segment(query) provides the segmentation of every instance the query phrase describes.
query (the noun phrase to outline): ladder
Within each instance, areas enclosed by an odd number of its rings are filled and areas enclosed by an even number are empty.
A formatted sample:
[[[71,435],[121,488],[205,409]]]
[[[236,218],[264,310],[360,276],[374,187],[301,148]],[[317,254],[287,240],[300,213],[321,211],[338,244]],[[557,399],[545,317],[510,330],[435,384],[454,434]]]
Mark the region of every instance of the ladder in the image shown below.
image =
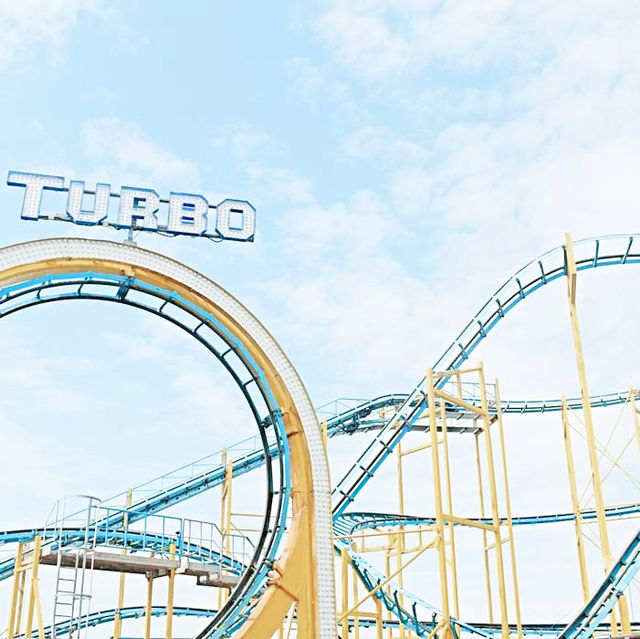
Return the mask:
[[[53,604],[53,620],[51,639],[55,639],[57,635],[68,634],[69,639],[80,639],[86,632],[88,617],[90,613],[91,594],[93,575],[93,566],[97,533],[97,510],[101,501],[95,497],[82,495],[75,495],[57,500],[48,518],[46,528],[51,531],[52,544],[51,551],[56,553],[56,574]],[[77,538],[70,544],[64,533],[66,528],[73,528],[78,530]]]

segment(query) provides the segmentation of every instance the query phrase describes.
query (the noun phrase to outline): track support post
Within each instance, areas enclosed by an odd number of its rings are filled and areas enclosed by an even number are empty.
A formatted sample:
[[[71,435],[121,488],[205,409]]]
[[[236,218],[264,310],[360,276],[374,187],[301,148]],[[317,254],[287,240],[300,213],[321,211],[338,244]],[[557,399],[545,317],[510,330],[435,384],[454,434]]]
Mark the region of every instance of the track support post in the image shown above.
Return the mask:
[[[566,233],[565,240],[565,269],[567,280],[567,296],[569,305],[570,319],[573,341],[580,387],[585,430],[591,473],[591,479],[595,501],[597,522],[605,572],[609,571],[613,564],[613,557],[611,551],[607,526],[596,439],[592,414],[588,383],[576,302],[577,278],[577,266],[570,233]],[[630,635],[631,629],[627,602],[625,596],[621,595],[618,603],[623,634]],[[615,630],[615,621],[612,613],[612,635]]]

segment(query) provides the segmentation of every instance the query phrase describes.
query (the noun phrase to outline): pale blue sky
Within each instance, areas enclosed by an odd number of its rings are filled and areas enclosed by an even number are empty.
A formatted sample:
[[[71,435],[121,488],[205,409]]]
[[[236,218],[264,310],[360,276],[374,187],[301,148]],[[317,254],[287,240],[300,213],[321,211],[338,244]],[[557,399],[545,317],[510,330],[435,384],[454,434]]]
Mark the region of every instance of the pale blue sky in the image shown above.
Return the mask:
[[[634,2],[364,0],[313,2],[102,2],[98,0],[0,0],[0,169],[10,169],[57,174],[88,181],[204,194],[214,202],[226,197],[249,199],[258,210],[255,244],[213,243],[200,239],[138,236],[139,245],[169,254],[202,271],[246,303],[279,339],[302,375],[317,406],[338,396],[362,397],[408,390],[503,279],[536,255],[562,242],[565,230],[578,237],[637,231],[640,146],[640,7]],[[0,407],[2,440],[11,462],[2,484],[11,506],[8,524],[27,524],[58,495],[84,488],[108,494],[240,437],[243,406],[223,393],[227,383],[197,348],[156,323],[127,312],[79,307],[35,310],[9,319],[0,336],[5,359],[23,370],[19,379],[9,366],[0,374],[5,391]],[[520,313],[480,354],[511,396],[576,394],[562,285]],[[584,285],[585,341],[596,393],[616,390],[632,383],[638,354],[629,336],[635,332],[633,278],[605,272]],[[21,190],[0,185],[4,244],[72,233],[117,240],[125,233],[19,221]],[[27,480],[20,457],[27,438],[38,467]],[[130,458],[102,445],[106,432],[129,443]],[[95,477],[72,471],[78,457],[90,460]],[[354,443],[336,457],[346,464]],[[232,434],[218,424],[235,424]]]

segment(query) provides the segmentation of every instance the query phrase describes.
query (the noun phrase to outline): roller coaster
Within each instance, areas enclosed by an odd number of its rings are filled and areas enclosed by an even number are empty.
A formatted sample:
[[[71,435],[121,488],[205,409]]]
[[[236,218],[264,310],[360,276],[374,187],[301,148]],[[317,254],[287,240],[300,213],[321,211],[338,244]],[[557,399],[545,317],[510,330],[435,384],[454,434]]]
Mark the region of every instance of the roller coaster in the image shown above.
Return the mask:
[[[164,637],[174,637],[174,620],[191,620],[197,639],[228,637],[440,637],[551,636],[565,639],[640,636],[640,623],[632,620],[631,593],[640,564],[640,529],[625,543],[612,544],[608,528],[612,521],[640,518],[640,503],[605,503],[602,484],[612,468],[628,474],[637,492],[640,484],[595,435],[592,409],[618,407],[629,412],[629,442],[640,443],[637,389],[590,396],[576,303],[578,272],[640,263],[640,235],[607,236],[565,243],[523,266],[494,293],[409,392],[361,400],[339,400],[314,410],[299,377],[273,338],[240,303],[206,277],[166,257],[127,244],[66,238],[31,242],[0,249],[0,318],[51,302],[82,300],[113,302],[153,314],[192,336],[225,368],[244,396],[256,425],[257,434],[104,500],[91,497],[61,499],[43,523],[28,529],[0,531],[0,547],[7,551],[0,572],[8,596],[6,639],[22,637],[139,636],[149,639],[161,619]],[[550,399],[501,399],[498,382],[487,383],[482,364],[471,363],[471,354],[514,308],[555,280],[565,280],[581,396]],[[544,413],[562,421],[571,509],[557,513],[521,514],[511,503],[503,420]],[[561,524],[573,526],[582,598],[567,621],[523,622],[517,565],[517,530]],[[232,503],[232,487],[242,476],[260,473],[266,488],[258,529],[243,525]],[[405,458],[424,452],[431,492],[430,511],[405,513]],[[454,515],[455,453],[468,445],[475,467],[478,512]],[[358,510],[358,496],[376,476],[388,472],[396,459],[397,511],[369,512]],[[470,537],[477,548],[481,576],[472,589],[487,608],[485,620],[478,620],[479,602],[470,617],[459,597],[464,585],[462,563],[468,561]],[[220,494],[220,518],[213,522],[176,515],[177,507],[208,491]],[[325,453],[335,438],[348,439],[356,454],[347,471],[330,486]],[[587,507],[579,495],[572,439],[577,432],[583,440],[593,506]],[[110,588],[115,605],[95,610],[109,588],[94,593],[94,574],[111,575]],[[584,546],[591,541],[602,559],[601,583],[589,586],[594,571]],[[138,577],[146,586],[146,599],[131,606],[126,585]],[[154,582],[166,581],[165,605],[154,603]],[[206,595],[187,601],[194,589],[179,589],[194,580]],[[137,634],[124,636],[122,628],[136,620],[143,626],[131,626]],[[605,459],[612,463],[608,473],[600,473]]]

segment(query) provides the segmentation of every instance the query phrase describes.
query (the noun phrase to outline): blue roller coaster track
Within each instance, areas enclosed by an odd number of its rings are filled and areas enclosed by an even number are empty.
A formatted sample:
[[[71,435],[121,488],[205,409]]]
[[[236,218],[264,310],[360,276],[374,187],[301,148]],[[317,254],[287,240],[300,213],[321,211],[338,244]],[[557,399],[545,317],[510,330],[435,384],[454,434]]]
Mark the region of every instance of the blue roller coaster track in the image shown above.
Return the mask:
[[[414,428],[425,428],[418,421],[428,407],[424,391],[426,379],[421,378],[410,393],[381,396],[325,419],[329,436],[350,435],[370,431],[374,434],[348,472],[338,481],[333,490],[334,523],[336,535],[346,535],[360,528],[417,525],[427,525],[434,520],[427,517],[405,517],[384,513],[348,513],[347,509],[408,431]],[[561,246],[548,251],[519,270],[494,293],[434,364],[433,370],[457,369],[507,314],[536,291],[567,274],[566,249]],[[640,531],[632,539],[592,597],[567,626],[544,624],[525,626],[526,633],[574,639],[591,636],[596,628],[606,629],[605,618],[640,567]],[[574,242],[577,271],[640,263],[640,234],[597,237]],[[141,517],[154,514],[221,484],[224,479],[224,466],[212,464],[207,470],[182,482],[164,486],[134,503],[130,509]],[[395,617],[395,622],[413,630],[420,636],[429,636],[441,611],[390,581],[374,594]],[[273,442],[244,452],[233,460],[234,476],[249,472],[265,464],[282,446],[282,442]],[[342,540],[336,539],[336,550],[346,549],[354,568],[367,588],[373,591],[385,577]],[[504,400],[500,408],[506,413],[542,413],[561,410],[561,399],[543,400]],[[461,631],[486,638],[500,633],[500,628],[491,624],[469,623],[454,618],[452,628],[457,637]],[[534,525],[573,520],[573,513],[513,518],[514,525]],[[593,407],[605,407],[627,402],[629,395],[626,391],[591,397]],[[608,509],[606,517],[626,517],[638,514],[640,507],[637,503]],[[0,533],[0,544],[21,541],[34,530]],[[55,299],[106,299],[92,294],[80,295],[82,286],[74,294],[60,294]],[[34,287],[28,306],[54,299],[41,297],[41,289]],[[185,613],[203,617],[214,615],[213,611],[184,608]],[[12,562],[4,562],[0,567],[0,580],[11,574]],[[381,408],[394,408],[391,418],[386,419],[376,414]],[[581,409],[581,399],[573,398],[567,401],[570,408]],[[91,618],[108,620],[111,611],[101,611]],[[0,291],[0,303],[11,297],[11,291]],[[594,519],[594,511],[584,511],[583,518]],[[77,531],[69,531],[68,543],[72,544]],[[230,633],[242,620],[246,612],[228,629]],[[140,608],[130,608],[131,616],[140,615]],[[131,287],[131,282],[115,282],[120,287]],[[92,283],[91,278],[84,274],[84,283]],[[152,614],[163,614],[158,606]],[[170,478],[171,473],[157,479]],[[7,313],[0,308],[0,317]]]

